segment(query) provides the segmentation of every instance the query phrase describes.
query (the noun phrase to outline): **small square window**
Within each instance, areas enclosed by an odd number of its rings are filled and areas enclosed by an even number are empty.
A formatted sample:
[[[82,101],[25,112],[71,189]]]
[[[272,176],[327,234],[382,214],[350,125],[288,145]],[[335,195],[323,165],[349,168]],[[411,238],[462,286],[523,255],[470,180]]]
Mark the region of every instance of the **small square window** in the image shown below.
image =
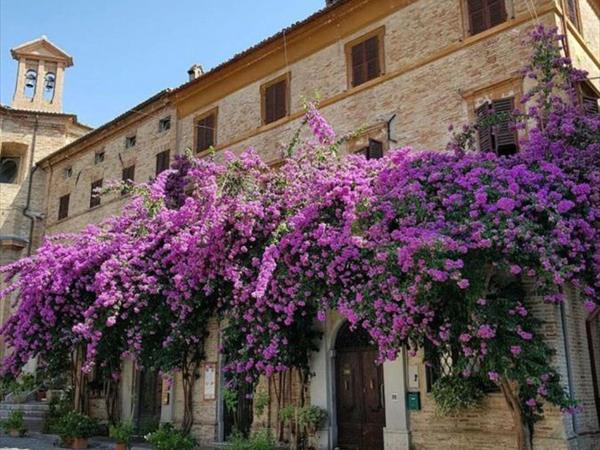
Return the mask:
[[[105,151],[95,152],[94,162],[95,164],[99,164],[103,162],[105,159]]]
[[[125,139],[125,148],[128,149],[134,147],[136,144],[136,135],[131,135],[133,136],[127,136]]]
[[[66,195],[60,197],[59,201],[58,220],[61,220],[67,217],[68,217],[69,210],[70,194],[66,194]]]
[[[73,172],[73,168],[72,167],[68,167],[64,169],[63,174],[64,179],[67,179],[72,177]]]
[[[507,16],[505,0],[467,0],[467,9],[469,24],[469,30],[471,35],[477,34],[502,23],[507,20]]]
[[[216,113],[210,113],[196,121],[196,152],[200,152],[206,150],[215,145],[216,127]]]
[[[122,169],[122,180],[125,184],[129,185],[133,184],[135,175],[135,165],[130,166]],[[122,188],[121,195],[126,195],[128,191],[126,188]]]
[[[373,139],[369,139],[369,142],[368,146],[358,151],[357,153],[361,154],[368,160],[375,159],[379,159],[383,157],[383,143],[379,141]]]
[[[171,117],[169,116],[159,120],[159,132],[163,132],[168,131],[171,127]]]
[[[90,204],[89,202],[90,208],[92,208],[98,206],[101,204],[101,197],[97,191],[98,190],[102,188],[103,182],[103,178],[98,180],[91,183],[90,194]]]
[[[384,73],[383,43],[384,37],[384,28],[382,27],[356,40],[346,44],[346,56],[347,60],[349,85],[355,87],[380,76]]]

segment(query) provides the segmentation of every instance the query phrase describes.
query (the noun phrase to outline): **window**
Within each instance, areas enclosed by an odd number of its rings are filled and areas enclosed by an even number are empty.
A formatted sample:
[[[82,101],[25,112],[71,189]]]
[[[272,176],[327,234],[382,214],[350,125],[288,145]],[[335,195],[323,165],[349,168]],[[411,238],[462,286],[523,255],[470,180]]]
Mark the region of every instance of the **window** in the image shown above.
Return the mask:
[[[136,144],[136,135],[131,135],[133,136],[127,136],[125,139],[125,148],[128,149],[134,147]]]
[[[357,153],[362,154],[367,160],[374,159],[378,159],[383,157],[383,143],[379,141],[373,139],[369,139],[368,146],[358,151]]]
[[[485,103],[476,109],[479,144],[480,151],[492,151],[501,156],[505,156],[513,154],[518,151],[517,135],[516,130],[512,127],[510,115],[514,108],[514,97],[509,97]]]
[[[201,152],[215,145],[216,127],[216,111],[201,118],[196,121],[196,152]]]
[[[133,183],[135,174],[135,165],[132,165],[122,169],[122,180],[125,184],[130,185]],[[125,188],[123,188],[121,192],[121,195],[126,195],[129,191]]]
[[[349,73],[350,87],[356,87],[383,74],[383,45],[384,29],[380,28],[366,36],[364,36],[358,41],[349,42],[346,47],[347,61]]]
[[[264,124],[268,124],[276,121],[288,115],[289,104],[289,74],[287,74],[267,84],[262,87],[262,112]]]
[[[577,30],[581,30],[580,29],[577,0],[565,0],[566,14],[568,18],[576,28]]]
[[[159,132],[161,132],[168,131],[171,127],[171,117],[169,116],[159,120]]]
[[[26,97],[33,98],[35,91],[37,83],[37,72],[33,69],[26,70],[25,77],[24,94]]]
[[[90,208],[92,208],[100,205],[101,203],[101,197],[96,191],[102,188],[103,182],[103,178],[98,180],[91,183],[90,196]]]
[[[505,0],[467,0],[467,6],[470,34],[474,35],[486,30],[506,21],[507,17]]]
[[[52,102],[54,95],[55,89],[56,77],[53,72],[47,72],[44,78],[44,97],[47,101]]]
[[[103,162],[105,159],[105,151],[95,152],[94,162],[95,164],[99,164]]]
[[[63,170],[63,177],[64,179],[68,179],[72,177],[73,171],[72,167],[68,167]]]
[[[66,194],[66,195],[60,197],[59,199],[58,220],[64,219],[64,218],[68,217],[69,210],[70,194]]]
[[[587,114],[592,115],[596,115],[600,114],[599,97],[597,93],[592,89],[588,83],[585,82],[580,85],[581,99],[581,103],[584,110]]]
[[[18,179],[19,169],[21,157],[15,157],[11,156],[9,157],[4,157],[0,158],[0,183],[12,184],[17,183]]]
[[[169,168],[170,156],[170,151],[168,150],[164,150],[166,151],[161,152],[156,155],[156,170],[155,174],[158,175]]]

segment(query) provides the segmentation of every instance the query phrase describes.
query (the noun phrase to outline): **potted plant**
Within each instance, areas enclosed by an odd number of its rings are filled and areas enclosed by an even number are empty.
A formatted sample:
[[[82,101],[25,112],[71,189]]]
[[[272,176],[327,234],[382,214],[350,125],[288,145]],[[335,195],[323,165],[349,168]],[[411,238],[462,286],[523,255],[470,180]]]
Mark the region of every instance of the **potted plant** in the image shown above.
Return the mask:
[[[158,450],[193,450],[196,446],[196,441],[192,437],[180,430],[174,428],[171,424],[168,423],[163,425],[157,430],[146,435],[145,439],[151,444],[153,449]]]
[[[86,449],[88,446],[88,439],[96,433],[98,426],[97,421],[81,413],[70,411],[61,418],[58,427],[60,432],[60,436],[64,444],[68,445],[72,449]]]
[[[115,450],[128,450],[134,433],[134,428],[132,422],[120,422],[115,425],[111,425],[109,429],[109,436],[116,440],[116,445]]]
[[[24,435],[26,431],[24,424],[24,415],[22,411],[17,410],[13,410],[5,421],[2,422],[2,427],[6,433],[13,437],[19,437]]]

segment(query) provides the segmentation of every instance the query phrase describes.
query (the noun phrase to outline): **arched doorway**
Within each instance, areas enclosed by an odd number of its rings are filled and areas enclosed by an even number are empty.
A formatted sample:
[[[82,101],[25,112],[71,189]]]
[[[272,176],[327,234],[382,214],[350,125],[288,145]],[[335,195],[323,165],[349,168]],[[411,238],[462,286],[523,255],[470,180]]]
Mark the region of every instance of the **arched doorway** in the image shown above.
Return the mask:
[[[357,450],[378,450],[383,449],[383,429],[385,425],[385,418],[383,372],[383,366],[374,364],[377,357],[377,351],[366,331],[359,327],[355,330],[351,330],[350,325],[347,321],[342,326],[337,335],[335,346],[336,413],[337,419],[337,443],[339,448]]]

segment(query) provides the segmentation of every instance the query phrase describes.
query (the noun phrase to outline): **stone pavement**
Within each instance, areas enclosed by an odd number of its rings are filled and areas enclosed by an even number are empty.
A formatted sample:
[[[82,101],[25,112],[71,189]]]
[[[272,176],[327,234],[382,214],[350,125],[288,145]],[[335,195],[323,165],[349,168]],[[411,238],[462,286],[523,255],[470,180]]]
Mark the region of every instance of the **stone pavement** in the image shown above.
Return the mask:
[[[4,435],[0,435],[0,450],[53,450],[62,448],[58,444],[59,440],[58,437],[51,435],[32,434],[21,438],[14,438]],[[113,450],[115,445],[109,442],[104,442],[92,440],[88,448],[91,450]],[[131,450],[148,450],[149,446],[138,446],[134,445]]]

